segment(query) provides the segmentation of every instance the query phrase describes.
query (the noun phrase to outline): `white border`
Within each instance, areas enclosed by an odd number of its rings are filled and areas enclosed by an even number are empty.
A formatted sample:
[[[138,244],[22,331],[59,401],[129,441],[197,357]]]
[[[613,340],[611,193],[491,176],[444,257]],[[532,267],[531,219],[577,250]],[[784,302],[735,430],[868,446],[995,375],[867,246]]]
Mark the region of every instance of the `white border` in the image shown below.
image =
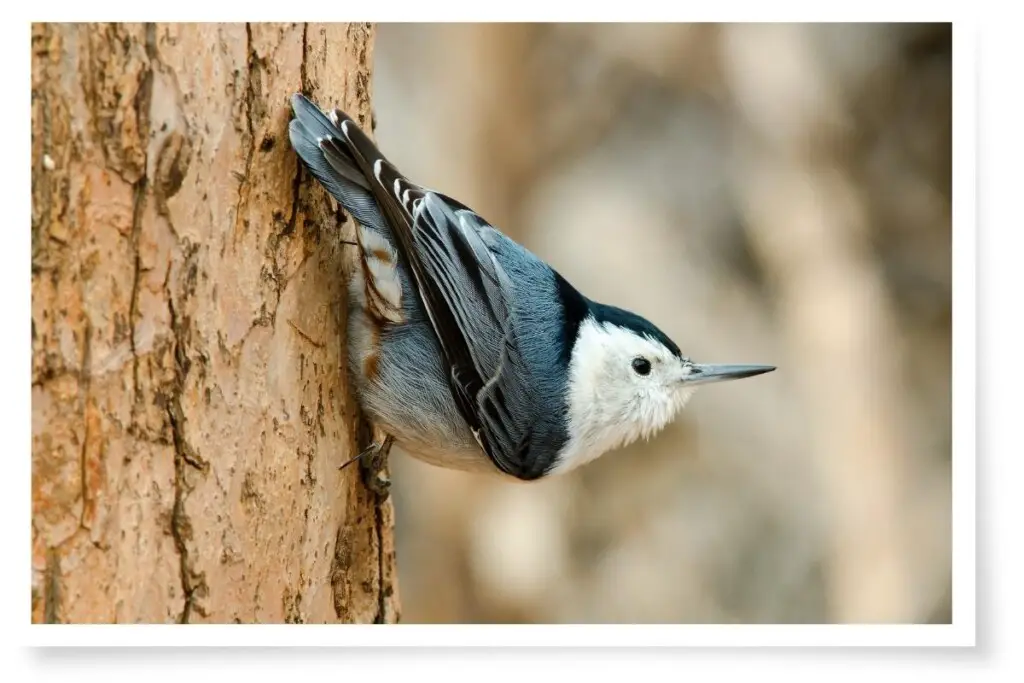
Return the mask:
[[[781,647],[952,647],[973,645],[973,632],[958,623],[951,625],[650,625],[346,625],[235,625],[191,624],[184,628],[177,625],[31,625],[29,642],[35,645],[105,647],[164,646],[217,647],[227,644],[250,647],[368,647],[391,646],[426,648],[511,646],[536,648],[561,647],[611,648],[616,647],[648,648],[653,647],[710,647],[731,646],[776,648]]]
[[[25,625],[28,619],[28,526],[30,465],[30,405],[27,399],[30,349],[26,322],[18,338],[4,337],[5,359],[13,367],[4,375],[18,384],[4,387],[4,419],[19,436],[8,463],[17,476],[2,478],[15,491],[3,497],[6,523],[18,522],[11,535],[24,559],[4,562],[5,586],[14,593],[14,608],[3,613],[15,616],[19,635],[31,645],[90,646],[224,646],[358,646],[393,645],[421,647],[515,645],[533,647],[561,646],[590,647],[687,645],[702,646],[881,646],[972,645],[975,641],[975,331],[975,111],[973,99],[976,71],[974,26],[957,21],[954,33],[954,308],[954,457],[953,471],[954,625],[929,626],[692,626],[688,625],[582,626],[312,626],[242,625],[143,626]],[[12,143],[19,180],[6,185],[20,201],[7,230],[12,248],[0,251],[9,263],[1,269],[7,292],[28,290],[29,219],[28,106],[6,108],[4,119],[20,117],[21,126],[4,126],[19,138]],[[296,10],[287,4],[246,4],[245,15],[190,1],[149,7],[161,16],[139,19],[186,20],[288,19]],[[15,22],[12,40],[4,39],[7,69],[28,74],[28,26]],[[887,21],[921,18],[913,3],[859,2],[857,19],[876,18],[884,8]],[[795,3],[745,3],[744,20],[810,19],[806,13],[793,12]],[[456,15],[433,2],[412,3],[404,9],[392,2],[387,13],[404,21],[450,19]],[[731,20],[737,13],[723,10],[721,3],[683,3],[676,18],[691,20]],[[80,14],[85,4],[53,2],[37,8],[32,20],[63,20]],[[635,3],[618,3],[618,15],[605,14],[601,20],[639,20],[671,18]],[[343,6],[329,2],[304,5],[304,20],[339,18]],[[580,20],[574,13],[552,14],[551,3],[518,3],[517,10],[537,18],[536,7],[547,8],[546,20]],[[458,17],[479,20],[509,18],[506,8],[487,10],[482,2]],[[812,20],[851,20],[841,8],[816,6]],[[952,2],[925,4],[934,20],[951,17]],[[27,298],[21,298],[5,312],[24,322],[30,316]],[[22,91],[20,105],[27,105],[27,78],[11,87]],[[118,18],[139,14],[139,5],[125,5]],[[360,18],[381,20],[384,8],[375,8]],[[19,352],[6,353],[8,347],[18,346]]]
[[[953,282],[952,303],[952,448],[952,554],[953,624],[970,632],[971,644],[975,642],[976,604],[976,501],[977,438],[976,433],[976,274],[977,212],[976,201],[977,61],[976,28],[954,24],[953,56],[952,253]]]

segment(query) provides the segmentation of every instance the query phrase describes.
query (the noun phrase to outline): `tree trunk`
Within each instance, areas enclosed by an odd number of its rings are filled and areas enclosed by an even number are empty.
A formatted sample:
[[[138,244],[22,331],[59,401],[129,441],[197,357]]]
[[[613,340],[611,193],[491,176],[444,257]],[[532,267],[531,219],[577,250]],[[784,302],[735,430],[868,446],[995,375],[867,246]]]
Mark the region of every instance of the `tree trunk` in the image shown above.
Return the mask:
[[[32,65],[33,622],[393,622],[398,618],[390,501],[379,503],[361,482],[357,467],[338,470],[367,441],[357,405],[345,382],[344,297],[350,257],[342,243],[345,217],[333,211],[323,191],[301,169],[288,141],[289,95],[300,89],[369,123],[372,29],[362,24],[34,25]]]

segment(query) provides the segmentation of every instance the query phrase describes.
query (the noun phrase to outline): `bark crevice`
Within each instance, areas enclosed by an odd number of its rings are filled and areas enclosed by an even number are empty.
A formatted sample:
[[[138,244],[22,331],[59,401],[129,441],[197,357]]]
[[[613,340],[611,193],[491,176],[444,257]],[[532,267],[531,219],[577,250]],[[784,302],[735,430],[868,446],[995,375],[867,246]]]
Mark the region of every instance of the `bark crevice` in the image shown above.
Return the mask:
[[[205,617],[207,613],[198,600],[208,594],[205,572],[196,571],[190,545],[193,537],[192,522],[185,508],[187,497],[195,485],[190,475],[194,471],[205,475],[210,467],[188,442],[185,431],[185,417],[181,402],[184,385],[191,366],[186,349],[187,321],[180,318],[173,303],[172,293],[168,291],[168,303],[171,320],[175,366],[175,378],[166,401],[167,416],[174,450],[174,499],[171,521],[171,531],[178,554],[181,586],[184,594],[184,604],[178,619],[179,623],[188,623],[193,611]]]

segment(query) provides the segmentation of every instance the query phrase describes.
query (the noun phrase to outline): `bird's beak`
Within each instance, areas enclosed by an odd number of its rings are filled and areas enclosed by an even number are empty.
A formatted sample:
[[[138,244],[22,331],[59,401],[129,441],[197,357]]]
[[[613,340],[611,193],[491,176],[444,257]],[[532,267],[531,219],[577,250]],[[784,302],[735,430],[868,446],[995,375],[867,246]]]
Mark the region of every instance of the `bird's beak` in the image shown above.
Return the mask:
[[[687,386],[708,383],[726,381],[750,377],[770,372],[776,370],[775,366],[757,365],[740,365],[726,364],[722,365],[704,364],[692,364],[690,373],[682,379],[682,383]]]

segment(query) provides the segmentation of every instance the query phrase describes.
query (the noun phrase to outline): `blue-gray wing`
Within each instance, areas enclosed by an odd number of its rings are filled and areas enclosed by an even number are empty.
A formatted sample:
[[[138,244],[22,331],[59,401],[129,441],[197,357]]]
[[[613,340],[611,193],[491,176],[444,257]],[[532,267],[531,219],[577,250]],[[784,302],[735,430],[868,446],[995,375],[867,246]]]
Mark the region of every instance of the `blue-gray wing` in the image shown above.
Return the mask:
[[[410,212],[413,217],[414,249],[423,263],[427,281],[425,287],[437,291],[439,301],[427,310],[444,345],[464,350],[465,355],[454,354],[451,365],[453,390],[459,394],[476,424],[470,423],[482,446],[501,470],[519,477],[532,478],[540,475],[544,464],[531,456],[531,428],[538,408],[532,399],[532,388],[537,386],[532,367],[524,360],[519,333],[521,324],[514,301],[514,288],[508,274],[481,238],[480,230],[489,227],[477,214],[442,195],[427,191],[410,199]],[[449,317],[453,326],[440,322]]]
[[[491,227],[473,211],[449,197],[411,183],[384,156],[351,118],[335,109],[329,119],[306,98],[298,94],[291,99],[297,119],[292,125],[293,143],[309,167],[354,195],[368,189],[392,231],[395,245],[409,269],[415,287],[429,319],[449,371],[449,384],[455,403],[486,453],[499,469],[521,479],[541,477],[548,463],[541,453],[531,452],[531,438],[537,415],[544,409],[530,398],[537,384],[531,364],[524,362],[514,288],[507,273],[480,236]]]

